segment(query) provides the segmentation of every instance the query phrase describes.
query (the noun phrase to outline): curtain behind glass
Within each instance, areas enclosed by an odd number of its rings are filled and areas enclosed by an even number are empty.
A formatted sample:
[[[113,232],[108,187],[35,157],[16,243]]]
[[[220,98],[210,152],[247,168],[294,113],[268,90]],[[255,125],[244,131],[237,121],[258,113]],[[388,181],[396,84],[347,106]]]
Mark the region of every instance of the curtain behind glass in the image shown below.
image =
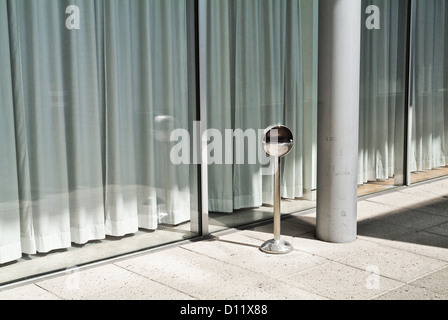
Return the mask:
[[[448,165],[448,7],[445,0],[431,0],[429,1],[416,1],[416,21],[414,43],[414,55],[415,77],[413,81],[413,92],[414,110],[412,126],[411,171],[420,171]]]
[[[13,91],[11,72],[10,47],[8,41],[0,41],[0,68],[1,72],[0,93],[0,190],[0,263],[10,261],[21,257],[20,226],[20,218],[18,201],[19,197],[17,174],[16,142],[15,135],[14,114]],[[6,0],[0,1],[0,39],[7,39],[9,30],[8,25],[8,14]]]
[[[0,159],[0,263],[18,259],[22,253],[30,254],[68,247],[73,243],[78,243],[136,232],[139,228],[156,229],[159,223],[177,224],[190,219],[189,166],[172,166],[169,160],[169,131],[175,128],[188,128],[189,114],[188,95],[186,2],[182,0],[120,1],[83,0],[63,1],[40,0],[36,1],[17,0],[5,1],[0,2],[1,29],[0,33],[1,83],[0,146],[3,153],[9,155]],[[65,12],[68,5],[77,5],[80,10],[80,29],[66,29],[65,19],[70,15]]]
[[[311,133],[303,132],[303,86],[301,0],[267,1],[250,0],[222,1],[207,1],[207,16],[209,21],[207,29],[207,63],[208,69],[207,84],[208,127],[219,130],[224,138],[224,129],[259,130],[278,123],[284,124],[292,130],[295,137],[293,150],[283,162],[282,196],[290,198],[302,197],[303,193],[302,171],[303,141],[310,138]],[[260,206],[264,203],[272,203],[272,176],[262,176],[260,163],[248,164],[247,144],[252,142],[245,139],[245,164],[236,163],[235,151],[232,165],[209,164],[209,211],[231,212],[235,209]],[[257,135],[257,151],[261,144]]]
[[[405,95],[406,41],[406,1],[374,0],[362,0],[363,16],[367,17],[363,11],[370,5],[376,5],[380,10],[380,29],[367,29],[363,22],[361,26],[362,34],[361,51],[360,108],[359,151],[358,170],[358,185],[369,181],[386,180],[394,176],[395,172],[395,161],[399,159],[403,152],[404,140],[403,118]]]
[[[149,229],[155,229],[158,222],[174,224],[189,220],[190,191],[189,186],[189,169],[187,165],[174,165],[169,161],[171,148],[170,133],[175,128],[188,128],[188,79],[187,66],[186,1],[175,1],[156,0],[135,2],[118,0],[105,2],[106,118],[106,224],[107,232],[117,236],[136,231],[138,226]]]
[[[403,158],[403,121],[404,89],[406,85],[403,71],[405,52],[406,23],[403,19],[406,8],[404,1],[366,0],[362,2],[364,8],[371,4],[379,6],[381,14],[381,30],[368,30],[362,27],[362,46],[360,120],[360,146],[358,180],[359,184],[369,181],[384,180],[394,176],[397,162]],[[410,171],[421,171],[447,165],[448,139],[447,81],[448,67],[448,14],[446,1],[442,0],[418,1],[416,7],[415,33],[412,44],[414,72],[412,73],[411,86],[412,123],[408,124],[412,127],[411,146]]]
[[[56,248],[70,247],[71,242],[83,243],[92,239],[104,238],[101,156],[101,115],[99,107],[102,95],[99,84],[101,60],[98,60],[96,34],[98,2],[87,1],[79,2],[86,9],[83,18],[84,28],[75,33],[70,33],[61,22],[61,13],[65,12],[64,2],[42,1],[9,1],[8,6],[9,11],[10,41],[13,45],[12,51],[16,123],[17,155],[20,160],[18,171],[20,195],[21,215],[26,229],[22,231],[22,249],[24,253],[46,252]]]

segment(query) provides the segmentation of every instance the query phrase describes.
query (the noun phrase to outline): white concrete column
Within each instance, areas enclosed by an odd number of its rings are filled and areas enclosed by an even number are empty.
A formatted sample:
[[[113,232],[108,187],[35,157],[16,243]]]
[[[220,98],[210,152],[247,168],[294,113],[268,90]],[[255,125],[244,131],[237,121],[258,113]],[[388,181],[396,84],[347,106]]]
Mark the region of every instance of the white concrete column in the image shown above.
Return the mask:
[[[361,0],[319,0],[319,27],[318,116],[317,167],[317,214],[316,237],[324,241],[338,243],[346,243],[356,240],[357,228],[357,178],[359,107],[360,61]]]

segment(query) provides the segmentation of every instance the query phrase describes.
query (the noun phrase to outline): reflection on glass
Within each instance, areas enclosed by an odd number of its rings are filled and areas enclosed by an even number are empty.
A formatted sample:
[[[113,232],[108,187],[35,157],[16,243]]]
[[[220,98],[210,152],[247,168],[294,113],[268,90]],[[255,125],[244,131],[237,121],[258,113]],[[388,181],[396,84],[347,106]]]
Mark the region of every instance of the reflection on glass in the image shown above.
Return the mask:
[[[190,92],[196,92],[188,72],[194,71],[194,53],[187,37],[193,30],[192,1],[181,0],[123,1],[77,1],[80,16],[78,28],[72,28],[63,23],[74,11],[66,14],[65,1],[33,1],[0,1],[0,60],[3,75],[0,84],[2,102],[0,122],[0,147],[4,156],[0,161],[0,283],[35,274],[65,268],[194,236],[189,221],[197,212],[196,167],[187,165],[174,165],[169,161],[170,131],[173,127],[189,129],[195,117],[196,104]],[[55,264],[49,264],[45,258],[56,250],[60,256]],[[85,254],[77,255],[75,248],[83,248]]]
[[[384,190],[393,186],[403,184],[405,129],[406,78],[407,10],[407,1],[363,0],[362,6],[363,10],[371,5],[378,6],[380,14],[379,29],[369,29],[362,23],[360,98],[359,158],[358,163],[358,176],[359,194],[374,192]]]
[[[442,0],[433,1],[416,1],[416,10],[415,33],[413,41],[414,65],[414,76],[412,80],[413,92],[412,103],[413,101],[412,135],[410,169],[412,173],[412,182],[429,179],[438,176],[448,174],[448,116],[448,4]]]
[[[250,140],[250,133],[262,130],[275,123],[281,123],[290,128],[295,137],[294,148],[288,156],[282,160],[282,175],[281,195],[287,203],[282,205],[283,213],[297,211],[314,206],[312,193],[316,190],[313,175],[315,156],[316,117],[315,78],[317,52],[315,50],[316,3],[312,1],[289,0],[285,1],[268,0],[264,1],[237,0],[233,1],[207,1],[207,87],[208,127],[224,132],[229,129],[246,133],[244,141],[234,139],[233,147],[226,149],[226,153],[244,148],[246,160],[251,152],[261,152],[261,136]],[[264,174],[263,163],[233,162],[233,164],[209,164],[208,169],[208,191],[211,229],[247,223],[272,217],[273,191],[273,176]],[[303,200],[305,194],[310,201]],[[301,197],[302,201],[292,201]]]

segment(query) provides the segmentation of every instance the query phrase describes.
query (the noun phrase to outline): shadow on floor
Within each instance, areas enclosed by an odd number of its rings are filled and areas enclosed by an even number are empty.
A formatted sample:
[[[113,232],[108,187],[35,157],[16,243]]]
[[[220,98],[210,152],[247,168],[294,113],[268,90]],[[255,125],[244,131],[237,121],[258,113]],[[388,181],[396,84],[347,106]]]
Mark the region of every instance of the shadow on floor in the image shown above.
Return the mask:
[[[387,240],[393,240],[410,243],[443,248],[448,248],[448,196],[443,196],[432,200],[423,202],[406,207],[395,207],[389,206],[391,210],[382,214],[374,216],[370,218],[358,219],[357,232],[358,236],[362,236]],[[303,215],[292,215],[282,217],[282,223],[281,234],[285,236],[300,237],[315,232],[316,222],[316,217],[305,214]],[[261,222],[257,225],[249,228],[261,232],[273,233],[272,218],[268,221]],[[238,230],[248,229],[243,227]]]

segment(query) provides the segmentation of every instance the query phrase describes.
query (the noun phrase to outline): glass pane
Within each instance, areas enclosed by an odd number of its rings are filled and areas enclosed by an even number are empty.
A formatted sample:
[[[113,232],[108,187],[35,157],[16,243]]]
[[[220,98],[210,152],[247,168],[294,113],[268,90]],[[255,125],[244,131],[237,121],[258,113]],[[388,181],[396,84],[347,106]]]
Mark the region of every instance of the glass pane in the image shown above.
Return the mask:
[[[422,1],[417,0],[416,7],[415,34],[413,40],[414,65],[413,92],[413,106],[410,168],[412,173],[411,182],[416,182],[429,179],[448,174],[448,5],[445,0]]]
[[[170,151],[176,142],[169,138],[174,129],[189,130],[196,119],[194,29],[194,1],[184,0],[117,1],[80,0],[69,6],[65,1],[0,1],[0,61],[4,75],[0,81],[1,102],[0,148],[5,156],[0,161],[0,284],[42,273],[70,268],[94,261],[196,236],[198,209],[197,169],[195,165],[175,164],[170,161]]]
[[[281,179],[282,213],[291,213],[314,207],[315,187],[315,153],[317,114],[316,85],[317,63],[316,38],[317,14],[317,2],[310,0],[265,0],[241,0],[229,1],[211,0],[206,2],[207,28],[207,121],[209,142],[208,147],[208,194],[210,217],[210,231],[272,218],[273,193],[272,158],[268,158],[261,146],[263,130],[272,125],[280,123],[290,128],[294,136],[294,146],[291,152],[283,158]]]
[[[359,158],[358,165],[358,194],[363,195],[389,189],[395,185],[404,185],[405,137],[405,120],[407,56],[406,48],[407,44],[407,1],[369,0],[363,0],[362,9],[366,24],[362,23],[360,98]],[[374,11],[367,10],[371,14],[364,14],[369,7]]]

